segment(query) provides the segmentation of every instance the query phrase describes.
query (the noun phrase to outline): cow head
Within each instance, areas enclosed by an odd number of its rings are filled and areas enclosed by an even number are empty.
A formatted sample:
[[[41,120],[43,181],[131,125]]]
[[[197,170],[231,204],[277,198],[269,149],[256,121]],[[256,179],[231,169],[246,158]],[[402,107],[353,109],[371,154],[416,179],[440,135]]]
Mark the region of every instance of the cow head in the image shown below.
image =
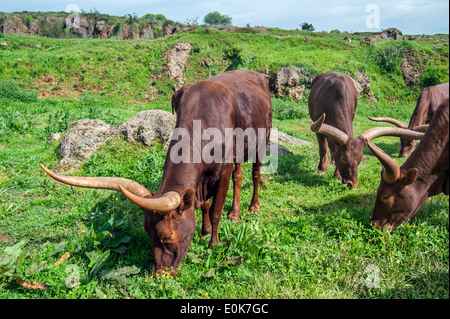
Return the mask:
[[[335,151],[334,158],[336,167],[339,172],[340,177],[343,184],[347,184],[348,188],[353,188],[357,186],[358,182],[357,173],[358,167],[363,158],[363,150],[366,145],[366,141],[362,139],[358,138],[353,138],[349,137],[346,142],[337,147]]]
[[[42,169],[50,176],[56,180],[69,185],[79,187],[103,189],[108,189],[122,192],[126,197],[136,204],[144,211],[145,217],[144,225],[147,233],[152,240],[154,252],[154,266],[156,273],[171,267],[170,274],[175,275],[178,271],[178,267],[181,260],[185,257],[193,237],[195,229],[195,222],[194,205],[195,191],[193,188],[189,188],[180,193],[171,191],[164,194],[154,194],[142,185],[128,179],[111,177],[86,177],[66,176],[58,174],[41,165]]]
[[[350,137],[344,132],[330,125],[324,123],[326,117],[325,112],[318,120],[311,125],[311,131],[322,134],[330,138],[332,143],[337,144],[337,147],[334,147],[334,158],[336,167],[342,182],[351,188],[356,187],[358,183],[357,174],[357,169],[363,157],[363,149],[366,142],[362,139],[357,139]]]
[[[363,158],[363,148],[373,139],[382,136],[396,136],[411,139],[421,139],[424,134],[420,131],[416,131],[395,127],[377,127],[366,130],[356,138],[349,136],[344,132],[339,129],[324,123],[326,117],[325,112],[318,120],[311,125],[311,131],[322,134],[332,139],[336,145],[334,158],[336,167],[339,171],[342,182],[351,188],[356,187],[358,183],[357,172],[358,167]]]
[[[383,166],[381,177],[381,181],[377,191],[376,199],[371,221],[378,229],[386,227],[390,230],[404,222],[417,212],[426,199],[418,195],[414,185],[418,175],[418,168],[402,169],[392,158],[371,142],[367,144],[375,156],[379,159]]]

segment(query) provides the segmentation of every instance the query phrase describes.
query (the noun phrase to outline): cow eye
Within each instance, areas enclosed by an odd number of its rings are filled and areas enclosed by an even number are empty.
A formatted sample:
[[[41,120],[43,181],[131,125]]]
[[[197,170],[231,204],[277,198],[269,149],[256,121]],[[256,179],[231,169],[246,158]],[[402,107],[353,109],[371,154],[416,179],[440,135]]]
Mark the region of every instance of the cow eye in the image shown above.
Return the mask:
[[[381,200],[383,201],[387,201],[388,200],[390,196],[387,194],[382,194],[380,197]]]

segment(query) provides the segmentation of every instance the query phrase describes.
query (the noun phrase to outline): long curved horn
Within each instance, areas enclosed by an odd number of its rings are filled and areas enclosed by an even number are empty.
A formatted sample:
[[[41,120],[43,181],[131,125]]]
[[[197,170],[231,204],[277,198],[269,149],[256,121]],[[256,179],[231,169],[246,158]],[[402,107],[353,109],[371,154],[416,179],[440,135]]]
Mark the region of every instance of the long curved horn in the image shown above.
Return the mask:
[[[376,127],[367,130],[359,135],[361,138],[366,139],[370,141],[377,137],[384,136],[393,136],[400,137],[405,139],[414,140],[418,140],[423,139],[424,133],[415,131],[416,130],[410,130],[405,128],[391,127]]]
[[[414,128],[413,131],[420,132],[426,132],[429,126],[429,124],[423,124],[425,125],[421,125]]]
[[[123,178],[111,177],[87,177],[69,176],[61,175],[50,170],[41,164],[40,165],[41,167],[49,176],[58,181],[72,186],[88,188],[105,189],[120,191],[120,186],[128,190],[137,196],[141,196],[152,195],[151,191],[146,188],[138,183],[128,179]]]
[[[398,164],[388,155],[382,150],[374,144],[368,140],[368,146],[372,152],[379,160],[385,169],[384,170],[382,176],[383,180],[387,183],[391,184],[395,182],[400,176],[400,168]]]
[[[406,127],[403,123],[398,120],[392,118],[384,117],[376,117],[378,118],[367,116],[368,119],[372,121],[379,122],[383,122],[390,123],[397,126],[397,127],[402,128],[406,128]]]
[[[324,123],[326,116],[324,112],[321,117],[310,126],[311,131],[325,135],[331,138],[337,142],[341,145],[345,144],[346,143],[348,139],[348,135],[342,131],[330,125]]]
[[[180,195],[176,192],[171,191],[166,193],[160,197],[156,198],[146,198],[135,195],[127,190],[123,187],[119,186],[120,191],[131,201],[143,209],[152,211],[156,211],[161,214],[165,214],[176,208],[180,205],[181,201]]]

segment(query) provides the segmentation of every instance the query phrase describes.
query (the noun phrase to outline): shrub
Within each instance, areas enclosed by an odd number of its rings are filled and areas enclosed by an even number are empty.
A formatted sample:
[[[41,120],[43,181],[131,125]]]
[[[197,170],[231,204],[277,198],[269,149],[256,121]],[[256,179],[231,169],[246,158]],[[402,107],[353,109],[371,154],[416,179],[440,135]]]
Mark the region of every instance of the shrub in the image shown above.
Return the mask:
[[[300,25],[302,29],[302,30],[307,31],[314,31],[315,29],[313,25],[306,22],[304,22]]]
[[[22,102],[33,102],[37,101],[37,97],[36,93],[28,91],[26,91],[22,89],[15,84],[11,82],[7,81],[0,81],[0,98],[4,98]]]
[[[144,14],[143,18],[151,22],[161,23],[167,20],[167,18],[162,14],[153,14],[149,13],[145,15]]]
[[[414,50],[411,44],[405,41],[401,42],[395,43],[387,48],[380,49],[375,51],[375,61],[385,72],[391,73],[400,72],[402,63]]]
[[[425,69],[420,79],[420,83],[422,88],[424,88],[435,85],[445,82],[448,82],[449,78],[448,72],[445,67],[434,66],[430,66],[426,68]]]
[[[232,18],[227,15],[223,15],[218,12],[218,11],[208,13],[204,18],[204,22],[207,24],[212,25],[221,25],[226,26],[231,25],[232,21]]]

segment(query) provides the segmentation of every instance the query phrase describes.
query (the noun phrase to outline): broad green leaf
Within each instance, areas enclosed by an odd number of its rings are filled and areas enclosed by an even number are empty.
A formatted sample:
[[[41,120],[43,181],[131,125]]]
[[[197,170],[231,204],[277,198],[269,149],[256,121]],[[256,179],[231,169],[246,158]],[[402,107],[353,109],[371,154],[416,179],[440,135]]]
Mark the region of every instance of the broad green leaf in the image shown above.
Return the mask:
[[[105,264],[110,254],[110,250],[106,251],[107,252],[97,254],[94,256],[92,256],[96,259],[91,259],[91,263],[89,265],[91,268],[91,270],[89,274],[89,277],[91,277],[97,273]]]
[[[114,237],[110,239],[106,242],[106,245],[111,247],[114,248],[118,247],[121,244],[128,243],[131,239],[130,237],[125,235],[125,236],[118,237],[114,238]]]
[[[54,251],[50,253],[50,256],[52,256],[61,251],[68,245],[68,242],[61,242]]]

